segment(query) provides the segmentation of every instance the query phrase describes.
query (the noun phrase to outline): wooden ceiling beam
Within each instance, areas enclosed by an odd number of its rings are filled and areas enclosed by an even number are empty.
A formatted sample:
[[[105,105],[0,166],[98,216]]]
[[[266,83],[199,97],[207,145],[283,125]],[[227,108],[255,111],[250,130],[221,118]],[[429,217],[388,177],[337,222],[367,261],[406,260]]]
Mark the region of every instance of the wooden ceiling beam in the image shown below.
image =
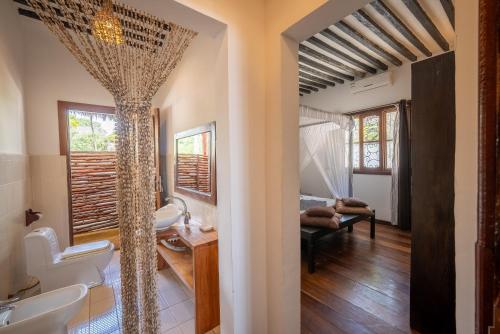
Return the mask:
[[[312,37],[306,40],[308,42],[323,50],[328,52],[359,68],[371,73],[376,73],[376,69],[361,62],[353,58],[345,53],[334,48],[325,42],[315,37]]]
[[[318,88],[311,86],[303,84],[299,84],[299,88],[301,88],[316,92],[320,91],[319,90]]]
[[[384,71],[388,69],[388,66],[376,58],[363,51],[350,42],[340,36],[328,28],[321,32],[321,34],[329,39],[334,42],[338,44],[375,66]]]
[[[148,40],[143,36],[137,33],[133,30],[123,29],[124,36],[134,40],[135,41],[126,41],[127,45],[135,48],[139,48],[143,49]],[[71,22],[71,23],[66,20],[61,20],[65,28],[70,30],[74,30],[76,29],[87,34],[92,35],[91,29],[84,25],[75,22]],[[41,19],[38,14],[31,10],[22,8],[18,8],[18,14],[29,18],[41,21]],[[157,40],[158,41],[153,42],[155,46],[161,47],[163,44],[162,42]],[[62,13],[58,16],[62,17]]]
[[[141,14],[136,10],[131,11],[127,9],[123,11],[123,15],[124,19],[128,22],[133,20],[140,19],[138,20],[145,18],[145,16]],[[159,20],[156,20],[155,25],[165,30],[170,31],[171,29],[169,25]],[[25,0],[12,0],[15,2],[28,7],[31,8],[33,7]],[[57,7],[58,5],[56,0],[49,0],[49,6]],[[113,8],[115,12],[119,9],[123,8],[123,6],[118,4],[113,4]],[[79,1],[75,1],[79,9],[83,12],[82,8],[80,5]],[[140,27],[137,28],[140,29]]]
[[[314,82],[328,86],[334,87],[335,85],[335,83],[331,81],[326,80],[305,72],[303,71],[299,71],[299,81],[301,78],[304,79],[309,80]]]
[[[450,0],[440,0],[440,1],[445,12],[453,28],[455,28],[455,10],[453,2]]]
[[[335,24],[335,26],[349,36],[362,44],[369,49],[385,59],[393,64],[397,66],[402,66],[402,61],[375,43],[368,39],[344,21],[340,21]]]
[[[438,28],[434,24],[430,18],[421,6],[417,0],[401,0],[407,7],[431,36],[442,49],[444,51],[449,51],[449,44],[440,32]]]
[[[340,78],[351,81],[354,80],[354,77],[337,71],[333,69],[314,60],[300,54],[299,55],[299,61],[312,67],[317,68],[332,75],[332,76]],[[337,82],[339,83],[343,83],[343,81],[341,82]]]
[[[311,91],[306,89],[302,88],[299,87],[299,91],[300,93],[311,94]]]
[[[359,10],[351,14],[357,19],[357,20],[374,33],[385,42],[391,46],[395,50],[408,59],[412,61],[416,61],[418,57],[414,54],[379,25],[363,10],[359,8]]]
[[[335,73],[336,71],[333,70],[326,66],[316,62],[304,56],[300,55],[299,56],[299,65],[304,64],[305,64],[315,69],[325,72],[332,78],[331,80],[337,83],[342,84],[344,83],[344,80],[337,77]]]
[[[305,79],[301,77],[299,77],[299,83],[301,83],[309,86],[313,86],[318,88],[325,89],[327,88],[327,85],[316,82],[311,80]]]
[[[371,6],[381,15],[391,23],[401,34],[421,52],[428,57],[432,56],[431,52],[418,38],[410,29],[406,24],[402,22],[396,14],[381,0],[376,0],[371,2]]]
[[[345,64],[334,59],[305,45],[301,44],[299,44],[299,51],[309,56],[313,57],[331,65],[347,72],[352,75],[360,75],[361,73],[355,69],[346,65]]]
[[[313,68],[300,64],[299,65],[299,70],[313,75],[327,81],[332,82],[343,83],[343,81],[341,80],[342,82],[338,82],[339,79],[325,73],[317,70]],[[323,83],[325,82],[320,82]]]

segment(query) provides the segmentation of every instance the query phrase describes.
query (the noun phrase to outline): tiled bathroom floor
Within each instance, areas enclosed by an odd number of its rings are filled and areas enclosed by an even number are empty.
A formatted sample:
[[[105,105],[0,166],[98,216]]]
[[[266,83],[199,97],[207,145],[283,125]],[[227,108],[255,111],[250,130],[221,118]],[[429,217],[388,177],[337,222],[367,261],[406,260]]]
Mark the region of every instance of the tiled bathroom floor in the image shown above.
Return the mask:
[[[105,270],[106,279],[103,285],[90,289],[83,308],[80,312],[68,325],[68,334],[116,334],[121,333],[121,311],[119,251],[116,251],[109,266]],[[158,301],[160,312],[161,334],[194,334],[194,308],[193,295],[167,268],[158,272]],[[211,331],[210,334],[219,332]]]

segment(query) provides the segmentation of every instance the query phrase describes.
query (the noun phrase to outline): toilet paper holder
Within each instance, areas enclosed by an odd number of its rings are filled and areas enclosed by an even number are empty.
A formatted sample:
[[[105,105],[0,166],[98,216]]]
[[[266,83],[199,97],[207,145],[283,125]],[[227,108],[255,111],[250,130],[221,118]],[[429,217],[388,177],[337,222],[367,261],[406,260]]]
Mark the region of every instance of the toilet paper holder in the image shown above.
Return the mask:
[[[31,208],[25,211],[26,221],[26,226],[29,226],[34,222],[42,218],[42,216],[41,212],[39,212],[33,211]]]

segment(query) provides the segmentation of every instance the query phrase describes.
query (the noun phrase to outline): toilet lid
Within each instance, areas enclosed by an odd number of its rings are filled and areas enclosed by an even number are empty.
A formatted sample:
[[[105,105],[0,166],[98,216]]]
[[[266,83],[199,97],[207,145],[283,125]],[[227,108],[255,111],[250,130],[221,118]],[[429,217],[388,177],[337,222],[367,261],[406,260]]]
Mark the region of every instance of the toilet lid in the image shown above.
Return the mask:
[[[109,248],[110,242],[109,240],[104,240],[100,241],[97,241],[74,246],[68,247],[61,253],[61,259],[65,259],[70,258],[77,257],[89,254],[100,252]]]

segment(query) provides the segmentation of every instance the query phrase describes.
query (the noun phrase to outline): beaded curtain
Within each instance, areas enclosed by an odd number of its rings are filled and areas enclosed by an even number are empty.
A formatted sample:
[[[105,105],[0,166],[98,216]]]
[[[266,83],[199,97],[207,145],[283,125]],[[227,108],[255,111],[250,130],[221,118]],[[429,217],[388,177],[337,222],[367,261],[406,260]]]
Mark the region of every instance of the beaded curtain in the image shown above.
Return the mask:
[[[172,23],[168,23],[156,17],[123,4],[107,2],[114,20],[119,22],[116,39],[103,38],[92,30],[97,15],[102,14],[103,0],[28,0],[29,5],[33,8],[41,20],[59,39],[92,76],[97,80],[113,95],[116,104],[117,122],[117,206],[121,240],[121,287],[123,311],[123,332],[127,334],[146,333],[157,333],[159,329],[156,281],[156,239],[154,227],[154,151],[152,118],[150,112],[152,98],[178,63],[192,39],[196,36],[195,32]]]

